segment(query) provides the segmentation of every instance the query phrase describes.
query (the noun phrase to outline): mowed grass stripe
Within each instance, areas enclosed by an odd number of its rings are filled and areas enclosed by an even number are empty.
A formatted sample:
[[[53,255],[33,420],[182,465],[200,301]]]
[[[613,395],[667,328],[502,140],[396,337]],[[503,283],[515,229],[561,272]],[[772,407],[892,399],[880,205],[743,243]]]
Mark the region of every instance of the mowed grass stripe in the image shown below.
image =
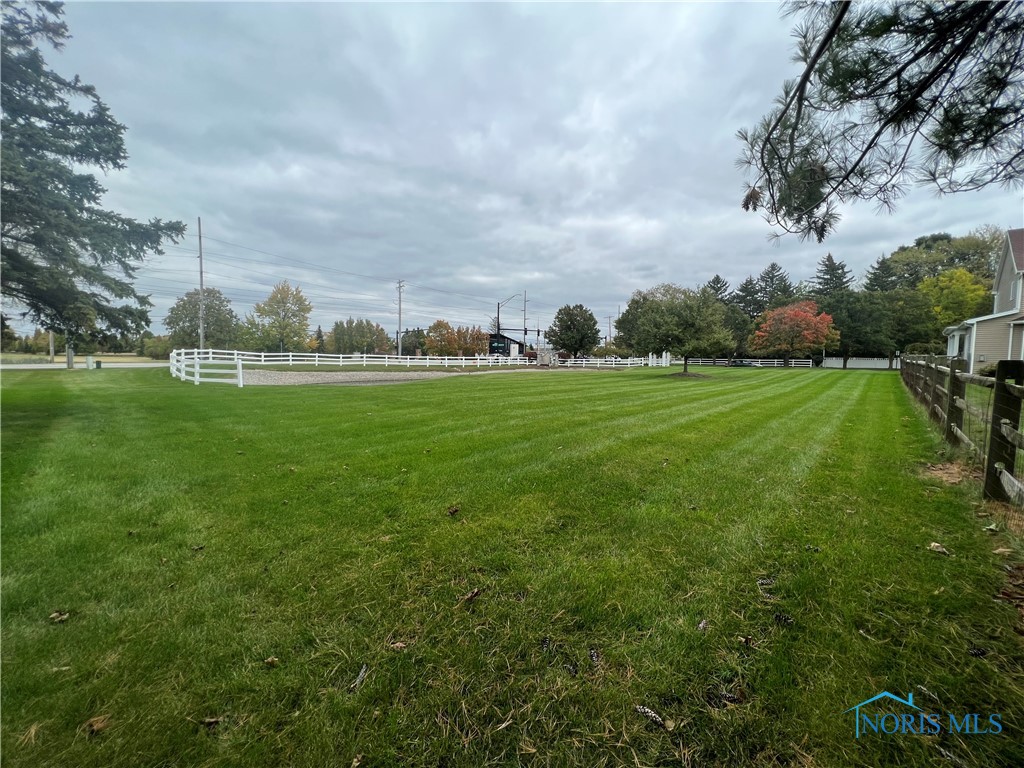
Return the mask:
[[[933,457],[937,444],[892,375],[849,371],[721,371],[706,379],[671,379],[662,371],[464,377],[382,388],[237,389],[180,385],[161,371],[101,372],[63,377],[5,376],[3,755],[13,765],[264,764],[349,764],[361,753],[364,765],[678,764],[681,753],[707,766],[794,763],[810,753],[818,764],[930,764],[937,753],[923,740],[852,742],[852,722],[840,711],[887,684],[910,686],[914,675],[958,705],[995,706],[1020,721],[1020,688],[1006,672],[1015,652],[1012,610],[989,599],[999,575],[962,488],[930,491],[916,468]],[[997,739],[952,746],[967,764],[998,764],[1018,757],[1017,742]],[[50,434],[6,417],[10,402],[41,416],[54,401]],[[632,708],[642,702],[680,723],[673,735],[650,727]],[[97,738],[81,736],[81,723],[103,711],[113,724]],[[921,542],[932,535],[952,544],[959,557],[939,560]],[[987,660],[966,655],[963,626],[991,649]],[[69,622],[56,626],[44,618],[57,606],[72,609]],[[763,574],[777,578],[769,600],[754,583]],[[357,691],[347,690],[365,662],[371,671]],[[224,718],[213,730],[197,723],[208,715]],[[38,723],[35,745],[18,739]],[[738,696],[741,704],[722,704],[722,691]],[[777,624],[774,613],[792,615],[793,625]]]

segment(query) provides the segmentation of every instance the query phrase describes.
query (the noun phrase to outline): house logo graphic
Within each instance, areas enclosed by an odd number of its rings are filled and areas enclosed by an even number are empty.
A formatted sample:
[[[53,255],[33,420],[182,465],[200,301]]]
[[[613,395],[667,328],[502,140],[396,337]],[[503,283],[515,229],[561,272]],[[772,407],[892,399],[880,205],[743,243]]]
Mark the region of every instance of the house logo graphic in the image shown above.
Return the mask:
[[[934,735],[943,732],[971,735],[998,734],[1003,731],[1000,714],[989,714],[985,720],[978,712],[959,715],[947,712],[945,718],[940,714],[927,712],[915,704],[912,693],[907,693],[905,699],[887,691],[883,691],[845,710],[844,714],[855,712],[855,738],[871,733],[888,735],[897,734]],[[888,711],[877,711],[884,705],[888,705]]]

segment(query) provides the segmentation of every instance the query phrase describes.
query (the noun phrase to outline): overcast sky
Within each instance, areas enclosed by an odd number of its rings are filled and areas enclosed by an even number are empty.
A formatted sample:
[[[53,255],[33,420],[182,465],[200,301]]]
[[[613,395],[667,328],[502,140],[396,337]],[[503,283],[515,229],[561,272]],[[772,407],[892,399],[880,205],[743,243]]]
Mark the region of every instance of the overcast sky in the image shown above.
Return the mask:
[[[107,207],[135,218],[182,219],[190,235],[141,270],[138,285],[154,298],[153,331],[160,332],[169,305],[198,283],[196,218],[202,216],[207,285],[224,291],[241,317],[281,279],[299,285],[314,305],[313,328],[353,315],[398,328],[396,280],[404,279],[403,326],[426,326],[441,317],[455,324],[487,324],[500,301],[519,293],[502,311],[502,325],[523,326],[523,293],[527,294],[527,326],[546,328],[559,305],[583,303],[599,318],[603,332],[633,291],[669,281],[694,288],[718,273],[733,285],[777,260],[795,282],[812,277],[818,260],[829,251],[861,276],[872,261],[923,234],[944,230],[958,236],[980,225],[1024,226],[1021,193],[997,189],[942,199],[923,189],[907,197],[894,215],[880,214],[868,203],[847,207],[837,235],[820,245],[789,237],[772,246],[767,223],[740,208],[744,176],[736,167],[738,129],[752,126],[770,106],[784,79],[796,76],[790,29],[773,3],[608,4],[71,3],[65,9],[72,38],[61,53],[45,52],[53,69],[91,83],[127,129],[128,169],[105,177]]]

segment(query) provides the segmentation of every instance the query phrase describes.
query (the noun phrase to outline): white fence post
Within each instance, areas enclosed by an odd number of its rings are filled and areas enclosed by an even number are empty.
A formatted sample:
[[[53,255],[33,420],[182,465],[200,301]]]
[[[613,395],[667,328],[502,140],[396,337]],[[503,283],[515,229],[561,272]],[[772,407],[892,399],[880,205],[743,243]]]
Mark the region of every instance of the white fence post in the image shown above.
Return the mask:
[[[236,356],[236,366],[237,386],[242,389],[243,386],[243,368],[241,359]]]

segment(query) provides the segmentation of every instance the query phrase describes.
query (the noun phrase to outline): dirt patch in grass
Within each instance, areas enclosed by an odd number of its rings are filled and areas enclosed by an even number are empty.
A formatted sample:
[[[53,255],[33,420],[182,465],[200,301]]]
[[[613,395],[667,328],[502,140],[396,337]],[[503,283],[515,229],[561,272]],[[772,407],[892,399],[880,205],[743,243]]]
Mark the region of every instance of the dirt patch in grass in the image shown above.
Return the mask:
[[[983,477],[980,469],[955,462],[948,462],[940,464],[928,464],[922,473],[928,478],[938,480],[948,485],[956,485],[969,478],[981,481]]]

